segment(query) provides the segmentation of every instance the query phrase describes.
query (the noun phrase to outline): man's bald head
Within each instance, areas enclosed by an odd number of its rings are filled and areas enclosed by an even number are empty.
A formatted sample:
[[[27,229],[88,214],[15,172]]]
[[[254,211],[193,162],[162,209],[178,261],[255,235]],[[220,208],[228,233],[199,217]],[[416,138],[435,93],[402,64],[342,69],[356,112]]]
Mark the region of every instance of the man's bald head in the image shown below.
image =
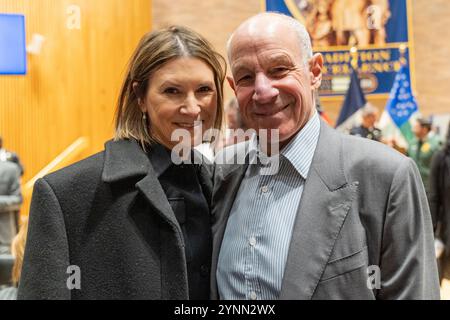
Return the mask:
[[[228,40],[227,45],[227,53],[229,61],[231,61],[231,55],[233,47],[233,43],[235,39],[244,36],[257,37],[262,35],[269,36],[276,36],[281,32],[292,32],[293,37],[293,41],[298,41],[299,50],[300,50],[299,54],[302,58],[304,63],[306,65],[313,55],[311,41],[308,33],[305,27],[297,20],[291,17],[282,14],[271,12],[266,12],[264,13],[260,13],[244,21],[232,34]]]
[[[277,130],[281,148],[287,144],[315,113],[315,92],[320,86],[322,78],[323,58],[319,53],[312,56],[311,44],[310,39],[303,25],[294,19],[280,14],[272,13],[263,13],[250,18],[240,25],[231,37],[228,46],[228,53],[232,76],[228,80],[238,100],[243,119],[247,126],[255,130]]]

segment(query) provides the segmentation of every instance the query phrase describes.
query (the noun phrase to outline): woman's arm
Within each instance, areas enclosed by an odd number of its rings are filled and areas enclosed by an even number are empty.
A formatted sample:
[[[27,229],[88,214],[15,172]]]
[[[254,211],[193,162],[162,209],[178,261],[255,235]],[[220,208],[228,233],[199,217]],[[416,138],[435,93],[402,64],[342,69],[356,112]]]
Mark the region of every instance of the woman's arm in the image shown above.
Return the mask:
[[[68,285],[70,274],[67,273],[70,265],[68,242],[63,214],[57,198],[51,186],[44,178],[37,181],[34,188],[30,212],[29,226],[22,271],[21,278],[19,281],[19,286],[18,299],[71,299],[71,292]]]

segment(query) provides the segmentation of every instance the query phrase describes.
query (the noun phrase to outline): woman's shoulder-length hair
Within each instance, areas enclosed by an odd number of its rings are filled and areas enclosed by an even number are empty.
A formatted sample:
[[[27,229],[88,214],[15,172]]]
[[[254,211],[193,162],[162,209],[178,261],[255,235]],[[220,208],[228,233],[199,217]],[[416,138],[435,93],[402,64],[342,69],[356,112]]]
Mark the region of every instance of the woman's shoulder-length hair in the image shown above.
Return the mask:
[[[115,140],[126,139],[136,139],[145,150],[145,146],[155,142],[148,129],[148,123],[144,122],[139,104],[139,99],[144,99],[147,93],[149,77],[160,67],[170,60],[179,57],[192,57],[201,59],[210,66],[213,71],[215,84],[217,92],[217,115],[213,128],[221,129],[223,118],[223,85],[226,74],[226,64],[224,59],[202,35],[186,27],[180,26],[171,26],[166,28],[148,33],[141,39],[128,64],[125,78],[120,91],[115,114]]]

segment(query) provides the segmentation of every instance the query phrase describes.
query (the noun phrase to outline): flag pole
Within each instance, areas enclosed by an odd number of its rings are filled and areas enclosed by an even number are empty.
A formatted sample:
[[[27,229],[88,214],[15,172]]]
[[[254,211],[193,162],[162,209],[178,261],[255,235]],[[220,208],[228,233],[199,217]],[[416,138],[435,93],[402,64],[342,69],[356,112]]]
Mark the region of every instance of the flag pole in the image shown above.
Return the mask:
[[[342,132],[350,131],[351,127],[356,124],[355,118],[356,119],[360,113],[357,113],[367,102],[360,84],[360,80],[358,76],[358,70],[359,58],[358,51],[356,47],[352,47],[350,50],[350,77],[349,86],[346,93],[345,98],[338,117],[335,127]]]
[[[351,60],[351,65],[355,71],[357,71],[359,63],[359,56],[358,49],[356,47],[352,47],[350,50]]]
[[[401,65],[402,66],[403,66],[407,65],[407,61],[405,57],[406,53],[407,46],[405,44],[401,44],[399,47],[399,52],[400,56],[399,61]]]

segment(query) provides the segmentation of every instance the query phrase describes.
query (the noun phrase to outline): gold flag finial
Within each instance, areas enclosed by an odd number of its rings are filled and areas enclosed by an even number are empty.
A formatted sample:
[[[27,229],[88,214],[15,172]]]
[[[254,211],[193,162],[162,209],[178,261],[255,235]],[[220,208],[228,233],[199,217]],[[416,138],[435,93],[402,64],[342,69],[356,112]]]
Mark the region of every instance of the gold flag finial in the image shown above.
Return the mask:
[[[399,53],[400,55],[399,60],[402,65],[406,65],[407,63],[406,57],[405,57],[407,49],[407,45],[405,44],[401,44],[399,47]]]
[[[359,58],[358,49],[356,47],[352,47],[350,50],[351,60],[351,64],[354,70],[358,69],[358,64]]]

